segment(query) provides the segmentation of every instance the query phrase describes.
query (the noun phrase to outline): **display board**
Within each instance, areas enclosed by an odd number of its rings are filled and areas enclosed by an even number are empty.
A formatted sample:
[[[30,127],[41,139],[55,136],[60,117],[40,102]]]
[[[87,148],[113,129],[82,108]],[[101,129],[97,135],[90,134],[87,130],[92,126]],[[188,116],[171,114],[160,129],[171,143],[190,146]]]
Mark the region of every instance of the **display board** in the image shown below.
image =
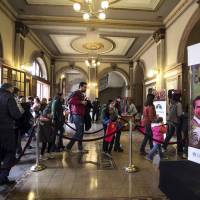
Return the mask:
[[[190,95],[191,102],[190,109],[190,122],[189,137],[188,158],[189,160],[200,164],[200,52],[200,44],[198,44],[188,47],[188,64],[190,67],[191,76],[190,77],[190,86],[191,90]]]
[[[164,90],[155,91],[157,90],[153,91],[154,95],[155,95],[154,104],[156,111],[156,115],[158,115],[158,116],[163,118],[163,122],[166,123],[166,91]]]

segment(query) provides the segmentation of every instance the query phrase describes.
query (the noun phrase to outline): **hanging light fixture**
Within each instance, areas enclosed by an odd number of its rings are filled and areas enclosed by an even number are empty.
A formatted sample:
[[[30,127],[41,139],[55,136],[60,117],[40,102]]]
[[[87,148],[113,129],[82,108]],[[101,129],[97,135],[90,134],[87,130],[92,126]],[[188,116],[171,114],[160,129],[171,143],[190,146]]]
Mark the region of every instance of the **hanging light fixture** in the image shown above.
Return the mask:
[[[85,61],[86,66],[96,68],[94,67],[100,66],[101,63],[100,62],[98,58],[90,57],[92,58],[89,58],[86,60]]]
[[[75,1],[74,5],[73,3],[73,8],[75,12],[79,12],[82,13],[82,16],[85,21],[90,20],[91,17],[95,17],[101,19],[99,20],[104,20],[106,19],[106,15],[105,11],[109,8],[109,0],[82,0],[81,2],[79,1]]]

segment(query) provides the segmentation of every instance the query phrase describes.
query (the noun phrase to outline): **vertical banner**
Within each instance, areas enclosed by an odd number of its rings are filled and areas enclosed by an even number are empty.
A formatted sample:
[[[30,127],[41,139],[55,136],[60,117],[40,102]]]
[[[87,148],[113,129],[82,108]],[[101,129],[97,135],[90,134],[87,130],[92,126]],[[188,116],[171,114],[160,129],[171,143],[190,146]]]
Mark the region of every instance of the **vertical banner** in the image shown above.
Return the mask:
[[[166,92],[165,90],[161,90],[157,91],[156,90],[153,92],[155,96],[154,103],[154,104],[156,111],[156,113],[158,116],[163,118],[163,122],[166,123]]]
[[[189,139],[188,156],[188,160],[195,162],[200,164],[200,53],[199,55],[200,49],[200,44],[197,44],[192,46],[188,47],[188,63],[190,67],[190,98],[191,102],[190,109],[190,122]]]

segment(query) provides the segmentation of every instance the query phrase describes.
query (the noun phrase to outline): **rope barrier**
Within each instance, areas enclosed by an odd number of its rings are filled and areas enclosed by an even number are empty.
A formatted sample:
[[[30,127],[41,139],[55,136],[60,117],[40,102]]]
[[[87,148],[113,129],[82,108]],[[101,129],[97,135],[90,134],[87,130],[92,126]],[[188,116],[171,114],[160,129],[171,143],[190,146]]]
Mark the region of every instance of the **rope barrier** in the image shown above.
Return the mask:
[[[144,135],[145,135],[145,132],[141,129],[145,127],[141,126],[139,126],[139,125],[134,128],[136,129],[141,133]],[[156,139],[154,138],[152,138],[152,140],[159,143],[160,144],[164,144],[164,142]],[[177,144],[177,140],[176,142],[169,142],[168,144],[170,145]]]
[[[102,131],[104,129],[102,128],[96,131],[90,132],[84,132],[84,134],[89,134],[87,135],[94,134],[95,134]],[[73,130],[75,131],[77,130],[66,122],[65,123],[66,125]]]
[[[66,139],[72,140],[75,141],[84,142],[88,142],[100,140],[111,136],[115,134],[117,131],[113,131],[115,132],[110,133],[110,134],[99,137],[98,138],[86,139],[73,138],[63,135],[63,138]],[[123,126],[118,130],[119,131],[125,126]]]

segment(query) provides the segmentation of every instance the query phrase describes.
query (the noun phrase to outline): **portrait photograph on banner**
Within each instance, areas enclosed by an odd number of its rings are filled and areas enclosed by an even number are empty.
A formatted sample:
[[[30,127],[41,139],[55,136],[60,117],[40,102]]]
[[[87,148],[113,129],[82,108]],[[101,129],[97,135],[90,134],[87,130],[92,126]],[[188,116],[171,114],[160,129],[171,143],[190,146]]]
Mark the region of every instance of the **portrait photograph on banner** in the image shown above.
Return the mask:
[[[190,79],[191,89],[190,96],[191,102],[190,117],[191,115],[190,124],[189,139],[188,156],[188,160],[195,162],[200,164],[200,63],[200,55],[195,53],[193,55],[193,48],[196,53],[198,46],[200,50],[200,44],[198,44],[193,46],[188,47],[188,63],[190,66],[190,73],[191,71]]]

